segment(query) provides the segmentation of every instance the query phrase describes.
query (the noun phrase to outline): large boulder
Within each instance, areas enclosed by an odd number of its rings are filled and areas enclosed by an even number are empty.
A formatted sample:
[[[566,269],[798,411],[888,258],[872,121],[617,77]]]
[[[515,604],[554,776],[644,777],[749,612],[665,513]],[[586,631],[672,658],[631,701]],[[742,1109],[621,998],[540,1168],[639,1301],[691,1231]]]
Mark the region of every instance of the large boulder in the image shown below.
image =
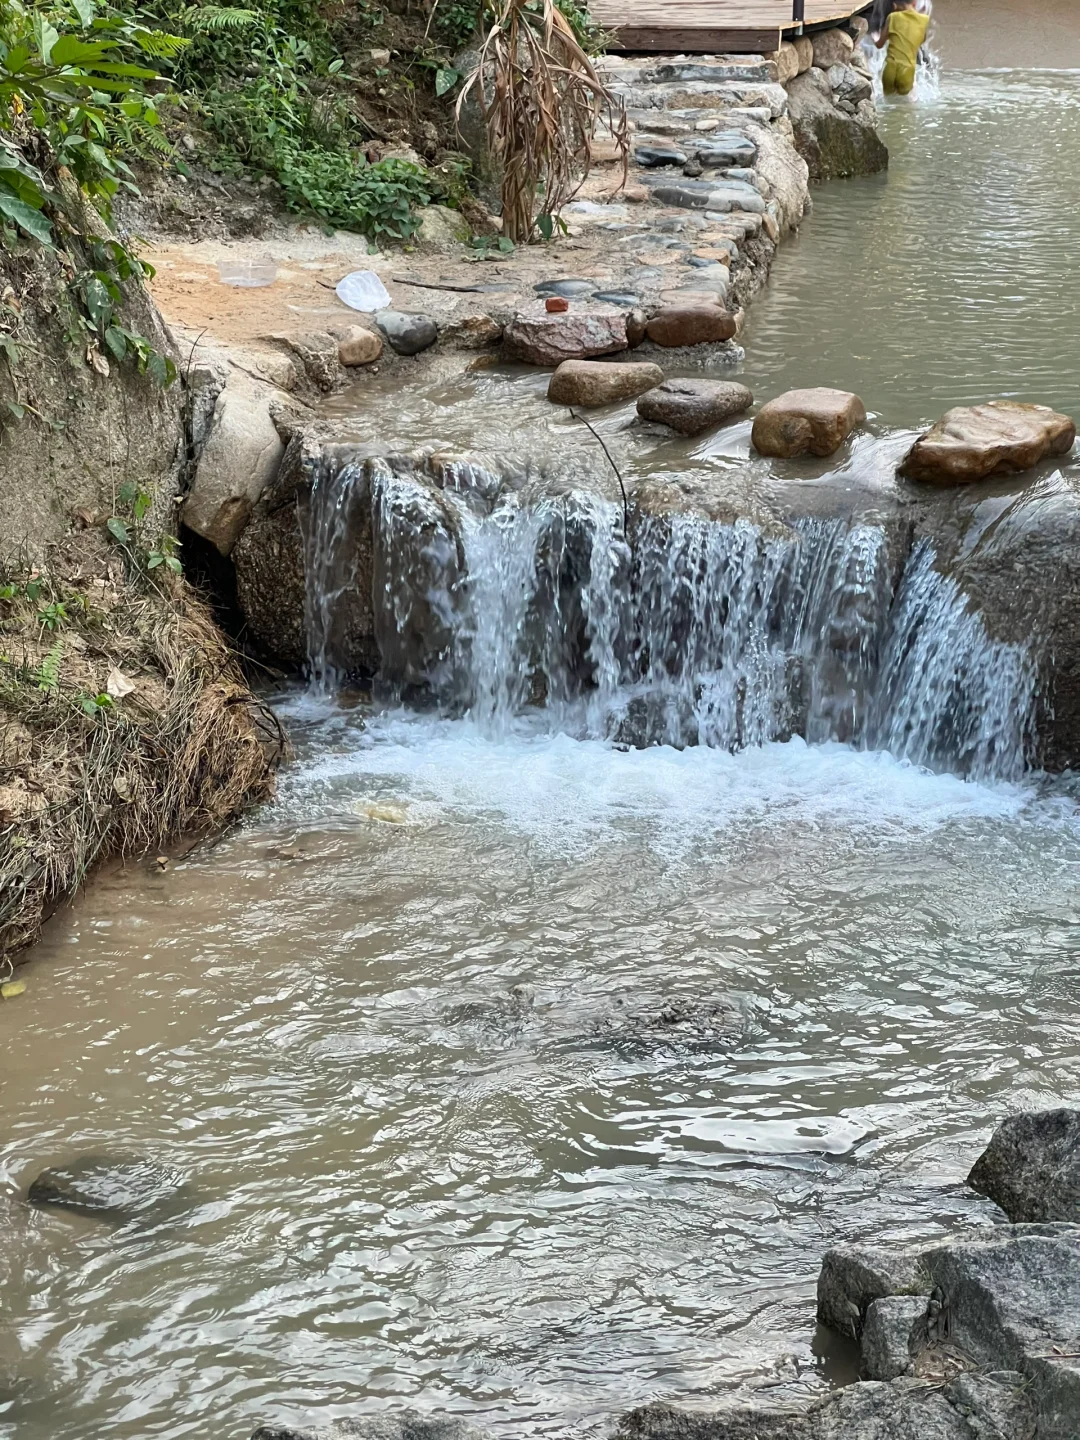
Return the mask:
[[[211,543],[222,556],[229,556],[258,499],[277,473],[286,449],[270,415],[270,399],[274,392],[256,385],[236,371],[218,395],[189,493],[183,505],[182,520],[187,527]]]
[[[637,404],[637,412],[643,419],[664,424],[682,434],[696,435],[746,411],[753,403],[753,393],[745,386],[736,382],[701,379],[674,379],[663,383],[643,394]]]
[[[900,466],[900,474],[909,479],[935,485],[959,485],[981,480],[993,475],[1017,473],[1030,469],[1049,456],[1063,456],[1071,450],[1077,434],[1074,420],[1043,406],[1003,400],[975,406],[954,408],[917,440]]]
[[[632,399],[661,384],[664,375],[659,366],[649,363],[610,363],[582,360],[570,360],[562,363],[555,371],[549,384],[547,395],[551,403],[594,407]]]
[[[665,348],[677,348],[726,341],[734,337],[737,327],[734,316],[716,304],[699,303],[682,305],[666,305],[651,317],[646,326],[646,336],[652,342]]]
[[[616,353],[628,348],[626,312],[613,308],[576,309],[565,313],[549,313],[541,307],[531,308],[516,315],[505,330],[503,340],[506,358],[540,366],[557,366],[567,359],[585,359],[604,354]]]
[[[775,219],[781,235],[790,232],[802,222],[809,204],[809,171],[806,162],[795,146],[790,129],[784,121],[773,125],[755,125],[752,130],[757,149],[755,168],[758,177],[765,183],[770,200],[770,209],[775,209]]]
[[[790,81],[788,114],[792,125],[796,147],[807,164],[810,180],[823,180],[875,173],[888,168],[888,151],[876,130],[874,106],[865,100],[852,115],[838,108],[826,72],[815,66]]]
[[[854,48],[854,38],[845,28],[834,28],[816,33],[812,36],[813,58],[813,66],[827,72],[834,64],[848,64]]]
[[[825,458],[835,453],[855,428],[866,420],[866,411],[859,397],[851,393],[825,387],[789,391],[766,403],[755,418],[752,434],[753,446],[763,455],[784,458],[794,458],[809,454]]]
[[[80,1157],[66,1163],[42,1171],[29,1187],[28,1200],[32,1206],[65,1210],[91,1218],[118,1223],[162,1213],[182,1200],[185,1190],[184,1178],[171,1168],[145,1158],[115,1157],[94,1154]]]
[[[973,1189],[993,1200],[1014,1223],[1057,1221],[1080,1223],[1080,1109],[1061,1109],[1015,1115],[1000,1125],[967,1179]]]

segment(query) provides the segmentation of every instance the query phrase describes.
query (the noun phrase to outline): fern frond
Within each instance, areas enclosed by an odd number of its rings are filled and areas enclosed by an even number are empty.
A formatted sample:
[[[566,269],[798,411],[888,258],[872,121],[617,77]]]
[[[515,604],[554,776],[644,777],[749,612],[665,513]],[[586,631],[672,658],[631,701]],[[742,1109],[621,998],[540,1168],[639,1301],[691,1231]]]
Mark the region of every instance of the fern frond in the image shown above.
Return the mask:
[[[139,28],[134,33],[134,39],[145,55],[160,60],[174,60],[190,43],[189,39],[162,31]]]
[[[264,16],[256,9],[210,5],[191,5],[181,13],[181,19],[185,28],[195,34],[242,30],[259,23]]]
[[[59,675],[64,649],[64,641],[61,636],[43,658],[40,667],[35,676],[37,687],[40,691],[48,693],[55,692],[59,687]]]

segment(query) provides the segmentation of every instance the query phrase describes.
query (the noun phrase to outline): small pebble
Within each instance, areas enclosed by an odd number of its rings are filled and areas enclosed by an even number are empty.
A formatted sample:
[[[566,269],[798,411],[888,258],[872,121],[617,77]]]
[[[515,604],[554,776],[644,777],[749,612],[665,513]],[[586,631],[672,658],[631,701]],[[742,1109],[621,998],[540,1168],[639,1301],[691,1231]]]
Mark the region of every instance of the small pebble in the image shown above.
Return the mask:
[[[562,313],[569,311],[569,302],[565,297],[559,296],[548,296],[545,302],[545,308],[548,313]]]

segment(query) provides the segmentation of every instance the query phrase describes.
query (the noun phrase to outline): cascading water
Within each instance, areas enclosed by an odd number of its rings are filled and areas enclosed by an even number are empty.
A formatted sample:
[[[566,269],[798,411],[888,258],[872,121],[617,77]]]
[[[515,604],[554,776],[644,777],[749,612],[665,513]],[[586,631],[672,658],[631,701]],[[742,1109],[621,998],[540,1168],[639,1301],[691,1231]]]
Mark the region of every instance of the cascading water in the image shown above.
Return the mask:
[[[482,466],[430,456],[341,461],[322,470],[313,489],[307,529],[311,667],[316,682],[325,685],[337,672],[330,640],[365,568],[350,549],[364,514],[372,515],[374,619],[383,688],[403,699],[422,697],[498,736],[523,721],[573,735],[634,745],[701,745],[732,750],[801,734],[810,744],[834,740],[977,778],[1014,778],[1024,769],[1036,670],[1022,648],[992,639],[955,581],[937,570],[932,547],[921,541],[911,552],[905,527],[809,519],[764,528],[745,519],[723,524],[691,514],[634,514],[627,538],[620,507],[587,490],[555,493],[502,488],[500,477]]]
[[[909,99],[916,103],[929,103],[939,99],[941,91],[941,59],[933,47],[933,28],[920,51],[914,88]],[[872,36],[881,31],[893,7],[890,0],[880,0],[869,17],[870,31],[860,47],[872,73],[876,100],[880,104],[884,98],[882,79],[887,57],[887,48],[878,49],[872,42]],[[933,16],[933,0],[917,0],[916,9],[925,14]]]

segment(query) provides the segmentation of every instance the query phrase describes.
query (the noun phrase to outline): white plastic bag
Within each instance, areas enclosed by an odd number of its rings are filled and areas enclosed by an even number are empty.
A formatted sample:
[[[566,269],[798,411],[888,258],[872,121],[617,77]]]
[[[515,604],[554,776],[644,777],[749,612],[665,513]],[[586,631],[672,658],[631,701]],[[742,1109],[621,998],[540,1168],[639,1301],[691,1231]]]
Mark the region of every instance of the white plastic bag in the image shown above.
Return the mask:
[[[355,271],[344,277],[336,286],[336,293],[343,302],[354,310],[367,313],[371,313],[391,306],[391,298],[379,277],[374,271]]]

